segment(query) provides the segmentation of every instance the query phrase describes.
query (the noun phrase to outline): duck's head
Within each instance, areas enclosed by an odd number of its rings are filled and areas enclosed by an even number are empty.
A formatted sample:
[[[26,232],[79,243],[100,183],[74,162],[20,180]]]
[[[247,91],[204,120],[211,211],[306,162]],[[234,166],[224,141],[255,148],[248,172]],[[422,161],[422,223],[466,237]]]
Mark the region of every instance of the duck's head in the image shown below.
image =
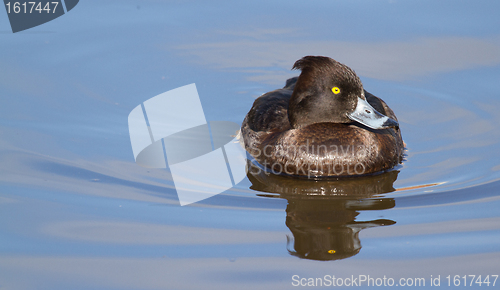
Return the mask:
[[[299,60],[294,64],[293,69],[301,69],[302,71],[297,81],[289,103],[288,114],[291,126],[296,129],[312,124],[325,122],[336,123],[348,123],[355,121],[373,129],[381,129],[399,126],[396,121],[376,111],[366,100],[363,87],[359,78],[352,69],[328,57],[314,56],[306,56]]]

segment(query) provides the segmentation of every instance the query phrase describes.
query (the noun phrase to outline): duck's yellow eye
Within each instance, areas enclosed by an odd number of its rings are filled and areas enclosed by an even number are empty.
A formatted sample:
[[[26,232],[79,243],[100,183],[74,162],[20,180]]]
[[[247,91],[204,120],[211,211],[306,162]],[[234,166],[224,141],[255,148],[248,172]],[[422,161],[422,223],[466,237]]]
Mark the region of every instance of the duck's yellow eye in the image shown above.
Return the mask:
[[[329,250],[328,253],[331,254],[335,254],[336,252],[336,251],[332,249],[333,250]]]
[[[334,94],[339,94],[340,93],[340,89],[338,87],[334,87],[333,86],[332,91]]]

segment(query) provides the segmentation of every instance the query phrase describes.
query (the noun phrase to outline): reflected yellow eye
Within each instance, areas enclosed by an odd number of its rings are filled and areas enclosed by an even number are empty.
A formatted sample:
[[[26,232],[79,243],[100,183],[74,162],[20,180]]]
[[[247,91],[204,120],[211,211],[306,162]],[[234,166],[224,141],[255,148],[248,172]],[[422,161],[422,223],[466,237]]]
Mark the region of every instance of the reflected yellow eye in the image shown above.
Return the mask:
[[[332,91],[334,94],[339,94],[340,93],[340,89],[338,87],[334,87],[333,86]]]

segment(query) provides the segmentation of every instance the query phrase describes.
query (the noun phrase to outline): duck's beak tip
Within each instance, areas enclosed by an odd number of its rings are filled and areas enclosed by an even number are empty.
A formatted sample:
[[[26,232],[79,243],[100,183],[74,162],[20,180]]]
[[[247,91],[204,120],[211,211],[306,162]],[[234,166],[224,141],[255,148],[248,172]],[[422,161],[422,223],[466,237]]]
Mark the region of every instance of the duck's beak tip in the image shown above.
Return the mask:
[[[358,102],[356,107],[354,111],[347,116],[352,120],[358,122],[364,125],[373,129],[384,129],[393,127],[394,128],[399,128],[399,123],[396,121],[382,114],[377,111],[365,100],[358,98]]]

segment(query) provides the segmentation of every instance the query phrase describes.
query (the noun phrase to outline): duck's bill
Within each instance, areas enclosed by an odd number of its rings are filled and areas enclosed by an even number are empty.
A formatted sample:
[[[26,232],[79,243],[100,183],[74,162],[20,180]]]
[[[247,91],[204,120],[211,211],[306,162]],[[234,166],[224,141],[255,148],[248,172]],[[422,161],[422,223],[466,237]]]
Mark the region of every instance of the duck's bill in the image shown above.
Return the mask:
[[[352,120],[358,122],[370,128],[375,129],[383,129],[393,127],[397,127],[399,126],[398,122],[380,113],[373,108],[367,101],[362,99],[358,97],[357,107],[356,105],[355,111],[347,116]]]

